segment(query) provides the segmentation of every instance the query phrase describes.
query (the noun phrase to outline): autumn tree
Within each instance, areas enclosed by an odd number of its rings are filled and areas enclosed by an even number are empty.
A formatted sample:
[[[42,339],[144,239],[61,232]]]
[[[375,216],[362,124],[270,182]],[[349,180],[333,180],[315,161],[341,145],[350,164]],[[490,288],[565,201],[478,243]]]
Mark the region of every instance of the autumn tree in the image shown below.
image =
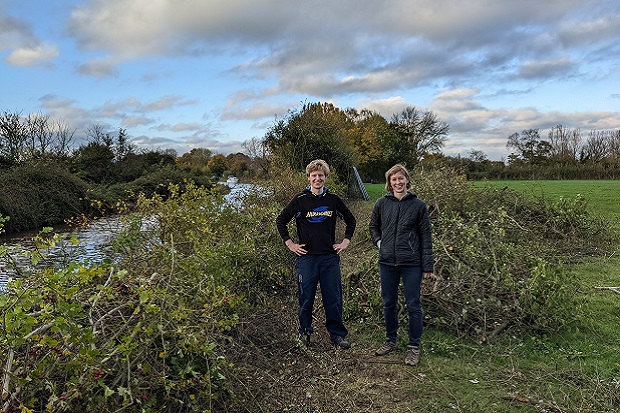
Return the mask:
[[[178,157],[176,161],[179,166],[191,169],[202,169],[207,167],[209,161],[212,156],[212,151],[206,148],[193,148],[188,152],[184,153],[181,157]]]
[[[394,137],[394,132],[384,117],[376,112],[364,109],[359,112],[351,109],[346,112],[354,123],[355,127],[349,131],[349,141],[355,152],[358,163],[358,169],[361,176],[368,180],[372,178],[377,179],[382,179],[385,171],[391,167],[386,159],[384,148]]]
[[[238,152],[229,154],[226,158],[228,163],[229,169],[234,175],[239,176],[243,175],[250,170],[251,158],[247,155],[243,153]]]
[[[229,170],[229,165],[226,156],[221,154],[217,154],[212,156],[208,162],[207,166],[211,172],[215,175],[220,176],[225,172],[223,171]]]

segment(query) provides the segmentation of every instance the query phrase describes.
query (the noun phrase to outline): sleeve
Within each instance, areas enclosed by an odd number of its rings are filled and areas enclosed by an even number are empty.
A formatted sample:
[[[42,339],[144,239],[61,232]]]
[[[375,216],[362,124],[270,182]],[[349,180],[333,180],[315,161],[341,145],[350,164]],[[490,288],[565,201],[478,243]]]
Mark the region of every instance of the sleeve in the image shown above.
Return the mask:
[[[356,226],[356,220],[353,214],[340,198],[338,198],[339,200],[338,212],[341,214],[346,224],[344,238],[351,240],[353,236]]]
[[[432,244],[432,232],[427,205],[424,203],[420,209],[419,218],[419,230],[421,242],[422,254],[422,269],[424,273],[430,273],[434,271],[434,260]]]
[[[376,246],[381,240],[381,223],[380,204],[379,200],[375,203],[370,219],[369,228],[372,242]]]
[[[297,197],[294,197],[285,207],[281,212],[276,219],[276,226],[280,236],[284,242],[291,238],[287,226],[291,219],[298,213],[297,201]]]

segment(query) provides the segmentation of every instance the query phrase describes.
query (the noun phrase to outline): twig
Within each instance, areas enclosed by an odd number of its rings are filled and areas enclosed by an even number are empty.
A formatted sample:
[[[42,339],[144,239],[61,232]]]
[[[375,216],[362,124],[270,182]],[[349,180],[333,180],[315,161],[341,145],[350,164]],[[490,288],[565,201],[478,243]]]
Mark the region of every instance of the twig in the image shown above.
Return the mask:
[[[8,408],[10,399],[9,395],[10,377],[10,373],[12,369],[12,365],[14,357],[14,350],[11,348],[9,351],[7,362],[5,366],[1,396],[2,400],[7,399],[7,400],[3,407],[3,411],[6,411]],[[34,335],[39,333],[45,331],[54,325],[54,321],[50,322],[50,323],[43,325],[32,331],[23,338],[28,339]]]
[[[610,290],[616,293],[620,294],[620,286],[614,286],[616,287],[611,286],[613,287],[594,287],[597,289],[605,289]]]

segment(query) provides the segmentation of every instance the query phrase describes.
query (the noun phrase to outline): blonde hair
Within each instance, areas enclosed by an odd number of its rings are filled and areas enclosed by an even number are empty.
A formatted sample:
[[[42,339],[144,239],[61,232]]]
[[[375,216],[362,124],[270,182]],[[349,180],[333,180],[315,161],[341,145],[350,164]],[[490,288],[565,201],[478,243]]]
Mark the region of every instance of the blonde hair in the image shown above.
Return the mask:
[[[306,175],[308,176],[313,172],[317,171],[321,171],[325,174],[326,178],[329,175],[330,171],[329,167],[326,161],[325,161],[321,159],[317,159],[312,161],[307,165],[306,170]]]
[[[395,174],[400,172],[406,177],[407,181],[407,185],[406,186],[408,190],[410,187],[410,176],[408,170],[401,164],[396,164],[388,170],[385,174],[386,181],[385,190],[388,192],[393,192],[393,189],[390,183],[390,177]]]

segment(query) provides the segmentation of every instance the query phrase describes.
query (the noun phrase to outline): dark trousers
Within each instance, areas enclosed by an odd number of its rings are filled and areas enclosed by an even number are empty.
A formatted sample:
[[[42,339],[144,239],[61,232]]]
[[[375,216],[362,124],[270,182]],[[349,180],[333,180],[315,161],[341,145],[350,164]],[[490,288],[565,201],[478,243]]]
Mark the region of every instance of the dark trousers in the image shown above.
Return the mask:
[[[299,321],[301,334],[314,332],[312,325],[312,312],[318,284],[320,283],[322,300],[326,319],[326,327],[332,338],[336,336],[345,337],[348,332],[342,321],[342,290],[340,264],[340,258],[338,254],[327,254],[323,255],[306,255],[297,257],[297,265],[299,296]]]
[[[422,334],[423,326],[423,314],[420,299],[420,293],[422,277],[422,271],[421,267],[408,266],[392,266],[380,264],[380,270],[381,288],[384,307],[384,315],[387,341],[397,342],[398,316],[398,291],[401,277],[403,281],[405,299],[409,322],[408,334],[409,338],[408,345],[415,346],[419,346]]]

